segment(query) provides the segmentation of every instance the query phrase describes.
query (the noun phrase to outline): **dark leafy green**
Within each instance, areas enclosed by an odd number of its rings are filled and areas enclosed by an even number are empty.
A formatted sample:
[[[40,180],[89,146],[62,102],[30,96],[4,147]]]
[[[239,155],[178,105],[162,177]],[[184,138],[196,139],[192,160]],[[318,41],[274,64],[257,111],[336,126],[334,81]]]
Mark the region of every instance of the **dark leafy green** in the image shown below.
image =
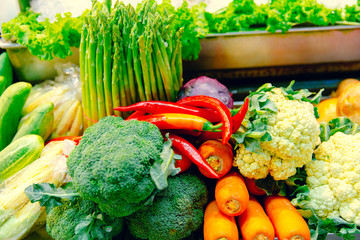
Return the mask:
[[[63,187],[57,188],[54,184],[46,183],[41,183],[39,184],[35,184],[31,185],[24,190],[25,194],[29,199],[32,203],[39,202],[41,206],[45,206],[48,213],[54,207],[62,205],[62,200],[65,199],[72,201],[76,199],[76,198],[80,196],[72,187],[71,182]]]
[[[201,49],[199,38],[203,38],[208,32],[208,24],[205,19],[205,9],[206,5],[203,3],[190,8],[187,1],[183,1],[183,4],[177,9],[172,5],[170,0],[166,0],[161,4],[159,6],[158,11],[163,15],[174,14],[173,24],[174,29],[178,30],[183,27],[184,31],[181,37],[182,53],[182,58],[186,60],[197,60],[198,56]]]

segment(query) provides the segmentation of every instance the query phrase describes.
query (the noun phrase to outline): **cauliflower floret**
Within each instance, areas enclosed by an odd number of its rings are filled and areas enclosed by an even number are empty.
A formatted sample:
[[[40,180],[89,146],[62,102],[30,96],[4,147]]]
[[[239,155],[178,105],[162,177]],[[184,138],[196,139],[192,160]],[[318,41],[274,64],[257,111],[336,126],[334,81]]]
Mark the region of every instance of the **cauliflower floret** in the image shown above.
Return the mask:
[[[321,217],[326,217],[330,214],[329,213],[333,212],[337,204],[337,200],[329,186],[325,185],[321,186],[314,188],[313,187],[314,191],[310,191],[310,197],[312,200],[310,203],[310,207],[317,209],[317,214]]]
[[[233,166],[240,168],[239,169],[241,174],[249,178],[256,178],[254,179],[264,178],[268,175],[270,162],[271,162],[271,156],[267,153],[265,152],[261,154],[253,153],[249,151],[246,150],[243,144],[240,144],[237,150],[237,153],[235,159],[234,157]]]
[[[262,143],[262,147],[272,155],[282,159],[295,161],[298,168],[311,161],[313,152],[320,132],[319,124],[316,120],[312,104],[306,102],[286,99],[280,88],[274,88],[273,93],[269,92],[269,99],[274,102],[278,110],[277,114],[272,114],[272,118],[277,119],[274,121],[268,121],[267,130],[270,134],[273,140]]]
[[[271,141],[262,141],[260,145],[263,153],[252,153],[246,150],[243,144],[240,144],[234,159],[234,166],[238,166],[239,170],[245,177],[258,179],[264,178],[270,173],[275,180],[284,180],[296,174],[296,168],[301,167],[312,160],[313,151],[319,138],[320,131],[319,124],[316,120],[314,113],[313,105],[308,102],[297,100],[291,100],[287,99],[280,88],[275,88],[270,92],[266,92],[268,99],[274,103],[278,112],[265,112],[267,120],[266,130],[271,136]]]
[[[338,131],[327,141],[320,144],[315,151],[315,160],[305,165],[305,169],[308,176],[306,181],[310,191],[310,203],[318,215],[323,218],[330,217],[339,216],[349,222],[353,222],[357,225],[360,226],[360,174],[360,133],[353,135],[347,135]],[[328,203],[330,200],[329,196],[332,196],[331,201],[335,198],[336,202],[330,209]],[[328,192],[325,196],[324,192],[324,188]]]

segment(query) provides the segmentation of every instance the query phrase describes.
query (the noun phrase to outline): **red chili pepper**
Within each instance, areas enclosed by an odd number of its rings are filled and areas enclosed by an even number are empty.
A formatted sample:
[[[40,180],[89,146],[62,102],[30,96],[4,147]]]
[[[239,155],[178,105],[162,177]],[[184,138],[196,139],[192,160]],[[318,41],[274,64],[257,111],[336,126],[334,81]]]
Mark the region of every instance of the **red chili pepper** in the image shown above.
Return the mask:
[[[238,111],[232,118],[233,124],[233,128],[232,133],[235,133],[241,126],[241,124],[243,120],[244,119],[249,107],[249,100],[250,99],[246,98],[243,105],[242,106]],[[217,139],[221,138],[222,134],[221,132],[202,132],[200,135],[200,140],[203,141],[214,139]]]
[[[183,155],[189,158],[197,167],[202,169],[208,173],[208,177],[218,179],[219,175],[214,171],[206,161],[195,147],[189,142],[183,138],[180,137],[174,134],[170,133],[168,138],[172,141],[172,143],[173,147],[180,151],[182,156]]]
[[[205,118],[211,122],[217,122],[221,121],[221,120],[214,110],[210,109],[193,107],[191,106],[186,106],[179,104],[171,102],[161,101],[144,101],[140,102],[124,107],[122,106],[114,108],[114,110],[119,111],[142,111],[142,112],[155,114],[162,113],[178,113],[189,114]]]
[[[230,110],[219,100],[215,98],[204,95],[195,95],[197,96],[193,96],[187,97],[177,102],[180,104],[199,107],[204,107],[216,110],[220,117],[223,124],[222,139],[222,143],[225,144],[229,141],[232,133],[233,125]]]
[[[146,112],[139,110],[137,110],[129,116],[126,120],[129,120],[140,116],[144,116],[146,113]]]
[[[188,157],[181,153],[182,152],[173,146],[174,153],[180,155],[181,155],[181,159],[175,159],[175,166],[176,168],[180,168],[180,172],[178,173],[181,173],[187,170],[191,167],[193,163],[192,162]]]
[[[196,136],[200,136],[202,132],[201,131],[197,131],[185,129],[173,129],[171,132],[177,135],[185,135]]]
[[[82,136],[62,136],[64,137],[60,137],[52,139],[47,142],[46,142],[45,146],[46,145],[51,142],[58,141],[70,140],[75,142],[76,145],[78,145],[80,140],[82,139]]]
[[[243,105],[241,107],[237,114],[236,114],[232,117],[233,123],[233,133],[235,133],[241,126],[242,122],[244,119],[249,107],[249,98],[246,98]]]
[[[203,131],[215,131],[223,125],[221,124],[213,125],[212,123],[204,118],[192,115],[187,114],[171,113],[165,113],[163,114],[157,114],[141,116],[132,118],[132,120],[144,121],[152,123],[160,129],[183,129]]]

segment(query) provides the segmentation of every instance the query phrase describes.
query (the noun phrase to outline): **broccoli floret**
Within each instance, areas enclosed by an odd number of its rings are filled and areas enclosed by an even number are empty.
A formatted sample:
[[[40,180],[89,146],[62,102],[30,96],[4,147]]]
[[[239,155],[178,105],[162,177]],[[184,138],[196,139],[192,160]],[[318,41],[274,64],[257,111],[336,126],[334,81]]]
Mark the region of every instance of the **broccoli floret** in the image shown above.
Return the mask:
[[[132,235],[137,238],[153,240],[161,240],[165,239],[170,240],[176,240],[185,238],[191,235],[191,233],[199,228],[203,222],[203,208],[206,204],[208,200],[208,192],[206,186],[202,180],[196,176],[189,173],[185,173],[172,177],[168,178],[168,187],[157,194],[152,205],[145,210],[139,211],[125,218],[129,230]]]
[[[77,239],[75,229],[81,232],[80,235],[90,230],[90,234],[93,239],[97,238],[102,239],[112,239],[112,237],[118,235],[123,229],[123,218],[112,218],[101,212],[96,204],[89,200],[85,200],[81,198],[78,198],[74,201],[63,201],[63,204],[51,209],[46,218],[46,229],[50,236],[57,240],[68,240]]]
[[[74,189],[85,199],[89,199],[97,203],[102,211],[114,217],[121,217],[129,215],[143,207],[151,201],[153,196],[157,191],[156,185],[152,179],[150,172],[151,167],[157,162],[161,161],[160,155],[163,149],[163,138],[159,129],[154,125],[150,123],[133,120],[129,121],[125,121],[119,117],[108,116],[104,118],[86,130],[79,144],[71,153],[67,161],[68,169],[74,185]]]

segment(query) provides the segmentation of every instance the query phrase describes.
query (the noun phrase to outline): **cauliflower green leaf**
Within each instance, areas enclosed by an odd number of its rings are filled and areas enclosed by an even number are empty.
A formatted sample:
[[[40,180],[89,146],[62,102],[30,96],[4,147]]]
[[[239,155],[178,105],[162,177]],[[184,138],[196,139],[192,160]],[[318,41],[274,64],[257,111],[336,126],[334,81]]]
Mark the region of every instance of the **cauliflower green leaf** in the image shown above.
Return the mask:
[[[338,132],[341,132],[348,135],[353,135],[359,132],[360,132],[360,127],[358,124],[354,123],[349,119],[345,117],[339,117],[334,119],[333,119],[327,123],[324,122],[320,124],[320,131],[321,129],[320,137],[322,142],[329,140],[329,138],[333,135]]]

